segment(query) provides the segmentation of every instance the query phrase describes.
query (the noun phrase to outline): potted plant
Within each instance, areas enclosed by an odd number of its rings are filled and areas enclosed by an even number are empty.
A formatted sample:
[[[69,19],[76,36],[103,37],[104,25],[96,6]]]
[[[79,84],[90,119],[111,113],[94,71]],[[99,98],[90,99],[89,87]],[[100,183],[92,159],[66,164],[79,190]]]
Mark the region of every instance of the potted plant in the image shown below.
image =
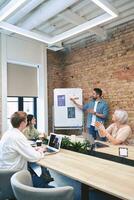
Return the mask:
[[[87,140],[86,140],[82,143],[78,141],[79,142],[71,142],[70,138],[69,138],[65,136],[65,137],[62,138],[61,148],[70,150],[81,153],[85,154],[89,154],[89,153],[91,149],[91,145],[89,141]]]

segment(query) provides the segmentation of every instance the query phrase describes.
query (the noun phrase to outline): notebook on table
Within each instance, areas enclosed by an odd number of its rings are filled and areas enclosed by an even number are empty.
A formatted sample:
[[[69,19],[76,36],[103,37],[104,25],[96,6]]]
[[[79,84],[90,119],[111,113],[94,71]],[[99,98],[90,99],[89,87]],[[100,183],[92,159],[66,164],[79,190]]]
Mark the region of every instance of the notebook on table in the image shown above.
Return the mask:
[[[57,134],[53,133],[50,133],[50,135],[47,147],[46,148],[45,154],[47,154],[56,153],[60,151],[61,143],[62,139],[62,135]]]

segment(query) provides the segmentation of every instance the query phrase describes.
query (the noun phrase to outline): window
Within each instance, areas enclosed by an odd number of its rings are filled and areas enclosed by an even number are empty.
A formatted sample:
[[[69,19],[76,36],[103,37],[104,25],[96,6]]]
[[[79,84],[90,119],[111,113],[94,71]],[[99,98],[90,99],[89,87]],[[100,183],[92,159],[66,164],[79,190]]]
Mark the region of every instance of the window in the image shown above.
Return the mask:
[[[11,115],[16,111],[18,110],[18,98],[16,97],[8,97],[7,100],[7,119],[8,127],[11,127],[10,120]]]
[[[34,99],[32,98],[23,98],[23,110],[28,114],[33,114],[34,116]]]
[[[12,127],[11,126],[10,122],[10,118],[13,113],[17,111],[23,111],[27,113],[28,114],[32,114],[36,117],[34,118],[37,118],[37,97],[7,97],[7,118],[8,128]]]

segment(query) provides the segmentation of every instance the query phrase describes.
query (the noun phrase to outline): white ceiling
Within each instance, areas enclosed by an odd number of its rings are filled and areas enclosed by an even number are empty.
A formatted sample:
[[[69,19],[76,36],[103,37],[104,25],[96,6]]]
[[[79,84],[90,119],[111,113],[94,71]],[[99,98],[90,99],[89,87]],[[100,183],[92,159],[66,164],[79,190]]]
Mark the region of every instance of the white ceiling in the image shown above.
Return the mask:
[[[103,40],[107,38],[107,33],[111,28],[134,19],[134,0],[0,0],[0,31],[7,34],[16,33],[27,37],[32,38],[45,43],[51,48],[55,50],[61,49],[66,46],[91,36],[95,34],[99,38]]]

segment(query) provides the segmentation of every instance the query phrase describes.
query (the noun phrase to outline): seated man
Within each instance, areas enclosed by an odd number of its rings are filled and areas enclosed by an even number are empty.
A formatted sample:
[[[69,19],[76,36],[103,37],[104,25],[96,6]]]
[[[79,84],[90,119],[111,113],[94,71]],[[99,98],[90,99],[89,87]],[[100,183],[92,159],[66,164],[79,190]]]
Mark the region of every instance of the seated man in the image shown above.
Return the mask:
[[[2,137],[0,141],[0,168],[6,169],[10,169],[19,170],[27,169],[27,162],[36,162],[40,160],[44,156],[43,152],[44,150],[42,147],[38,148],[35,150],[29,143],[27,139],[24,135],[22,131],[26,127],[27,121],[27,115],[25,112],[19,111],[17,112],[15,112],[11,117],[11,123],[13,127],[13,128],[7,131]],[[48,186],[45,180],[41,177],[37,177],[35,173],[31,173],[33,180],[33,185],[37,187],[48,187]]]

